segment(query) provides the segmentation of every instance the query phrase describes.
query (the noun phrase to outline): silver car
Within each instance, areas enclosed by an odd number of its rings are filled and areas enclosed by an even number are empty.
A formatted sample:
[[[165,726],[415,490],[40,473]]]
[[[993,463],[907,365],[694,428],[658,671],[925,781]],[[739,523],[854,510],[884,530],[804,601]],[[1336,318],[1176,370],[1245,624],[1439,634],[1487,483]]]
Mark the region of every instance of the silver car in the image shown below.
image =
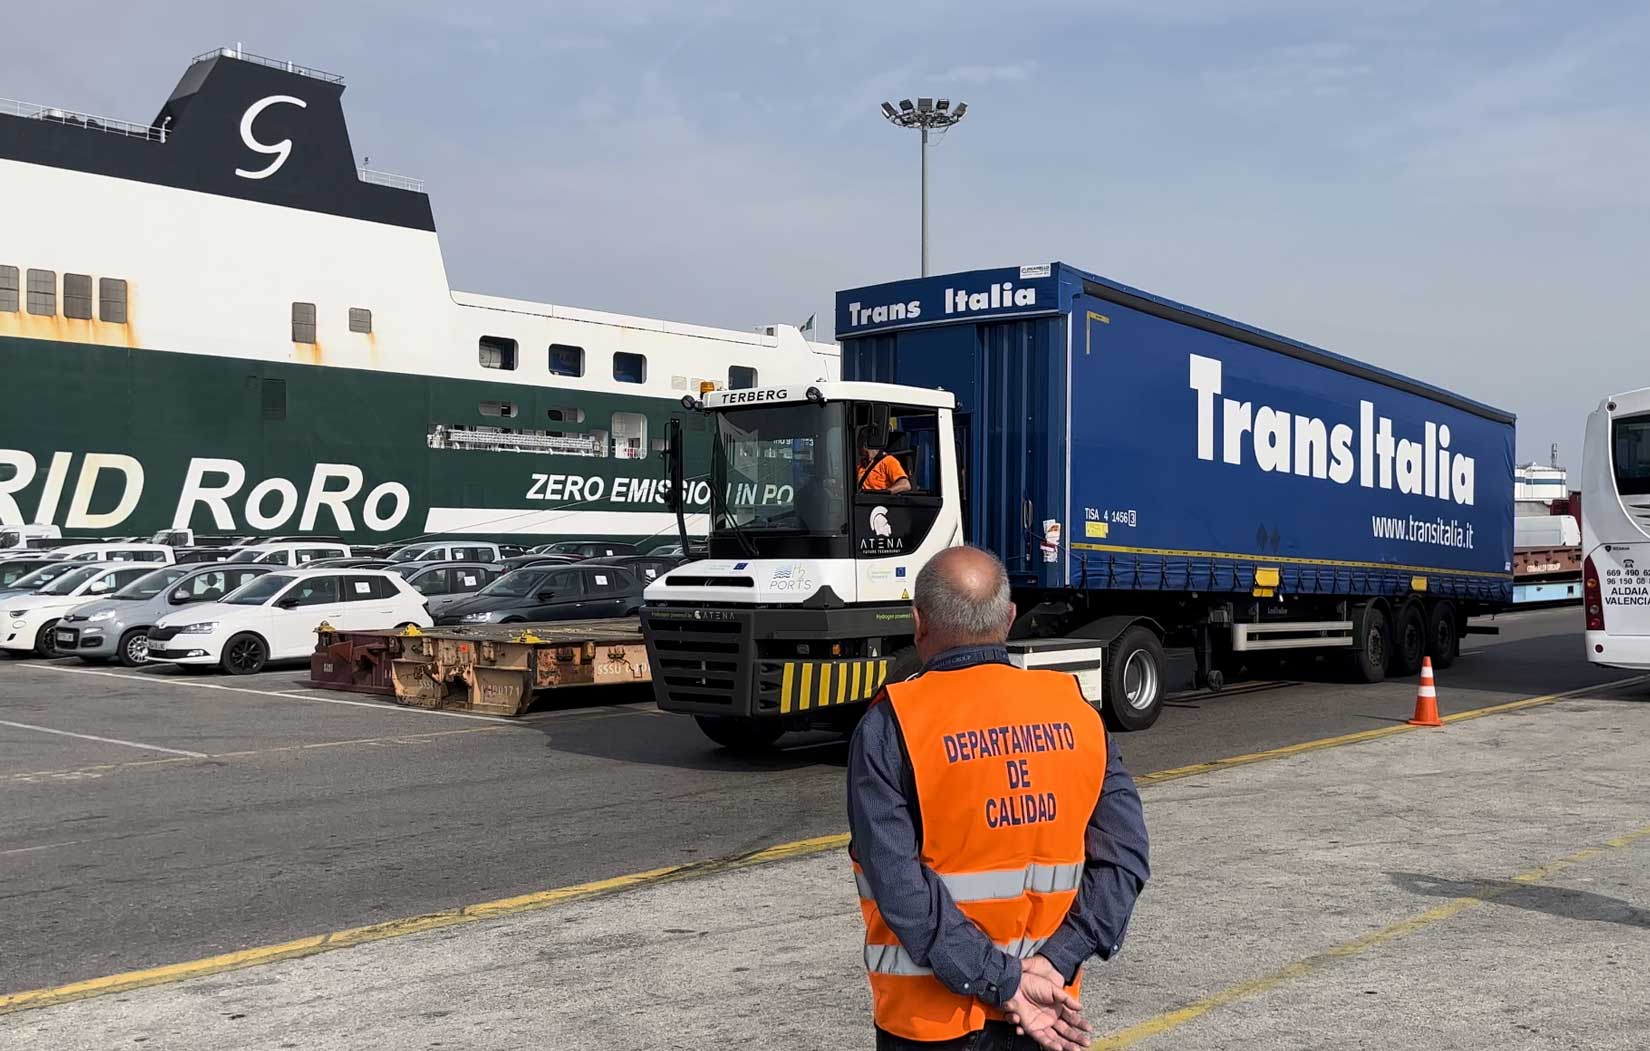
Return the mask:
[[[206,563],[168,566],[148,574],[107,597],[75,607],[56,624],[55,650],[59,655],[75,655],[89,662],[115,658],[128,668],[147,663],[147,631],[164,616],[192,603],[216,601],[244,584],[279,567],[241,563]]]

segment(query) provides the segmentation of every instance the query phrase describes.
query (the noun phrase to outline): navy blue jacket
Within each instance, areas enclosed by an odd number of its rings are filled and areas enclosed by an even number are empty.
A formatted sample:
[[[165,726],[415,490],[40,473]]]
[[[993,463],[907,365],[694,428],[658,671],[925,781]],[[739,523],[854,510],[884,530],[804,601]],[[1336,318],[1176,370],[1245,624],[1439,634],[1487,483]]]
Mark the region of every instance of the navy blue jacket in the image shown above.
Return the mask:
[[[1002,952],[955,904],[939,876],[920,862],[920,818],[907,750],[891,706],[883,702],[870,708],[853,735],[849,756],[847,801],[853,856],[861,866],[881,914],[915,962],[929,967],[946,987],[996,1006],[1006,1002],[1019,989],[1020,959]],[[1070,981],[1090,955],[1108,959],[1119,950],[1136,900],[1149,875],[1148,841],[1139,794],[1109,734],[1107,764],[1101,795],[1085,832],[1086,863],[1075,900],[1063,924],[1039,951]],[[986,663],[1008,663],[1004,646],[976,646],[947,650],[922,669],[949,671]]]

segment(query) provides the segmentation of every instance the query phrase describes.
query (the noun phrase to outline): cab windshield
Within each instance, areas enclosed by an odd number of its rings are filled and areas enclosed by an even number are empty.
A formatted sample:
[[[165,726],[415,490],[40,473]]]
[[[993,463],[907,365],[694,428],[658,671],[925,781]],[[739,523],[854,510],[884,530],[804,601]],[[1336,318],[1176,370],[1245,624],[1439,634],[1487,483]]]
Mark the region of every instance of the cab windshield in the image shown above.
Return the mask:
[[[139,578],[107,597],[114,599],[124,599],[139,600],[153,598],[187,574],[189,569],[181,567],[169,567],[164,569],[160,569]]]
[[[844,407],[840,404],[793,404],[726,411],[715,414],[717,431],[712,460],[712,534],[731,538],[766,533],[835,537],[848,534],[846,439],[844,435]]]

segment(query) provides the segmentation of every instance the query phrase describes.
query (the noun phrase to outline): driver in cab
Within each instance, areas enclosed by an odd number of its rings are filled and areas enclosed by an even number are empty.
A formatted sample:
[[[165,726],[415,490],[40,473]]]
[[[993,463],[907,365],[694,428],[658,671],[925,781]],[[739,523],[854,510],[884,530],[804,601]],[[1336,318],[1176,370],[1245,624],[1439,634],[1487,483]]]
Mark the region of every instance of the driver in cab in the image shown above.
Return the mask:
[[[875,491],[891,494],[900,494],[910,492],[912,485],[907,473],[896,457],[886,451],[885,442],[881,433],[874,429],[869,428],[862,432],[857,473],[859,490],[869,492]]]

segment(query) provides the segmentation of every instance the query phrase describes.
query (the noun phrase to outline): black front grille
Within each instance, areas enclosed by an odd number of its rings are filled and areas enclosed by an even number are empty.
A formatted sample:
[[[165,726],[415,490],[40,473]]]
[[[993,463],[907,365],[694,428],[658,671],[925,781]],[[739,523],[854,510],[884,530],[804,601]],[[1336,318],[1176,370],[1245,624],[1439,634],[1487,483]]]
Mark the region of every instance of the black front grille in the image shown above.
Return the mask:
[[[746,689],[747,647],[744,620],[682,620],[649,618],[648,639],[652,653],[652,668],[656,697],[662,706],[683,705],[693,709],[733,709]]]
[[[148,638],[152,641],[167,641],[176,637],[179,633],[179,629],[175,627],[153,627],[148,630]]]

